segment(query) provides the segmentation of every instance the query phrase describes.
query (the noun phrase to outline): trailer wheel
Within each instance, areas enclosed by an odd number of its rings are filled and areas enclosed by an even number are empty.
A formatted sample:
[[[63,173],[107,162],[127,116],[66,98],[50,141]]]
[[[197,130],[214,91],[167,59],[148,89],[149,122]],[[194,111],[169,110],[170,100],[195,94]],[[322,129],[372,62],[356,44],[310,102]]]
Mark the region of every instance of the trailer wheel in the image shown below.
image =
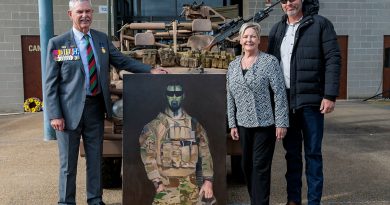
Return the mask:
[[[105,188],[121,188],[122,183],[121,172],[122,158],[118,157],[103,157],[102,160],[102,187]]]

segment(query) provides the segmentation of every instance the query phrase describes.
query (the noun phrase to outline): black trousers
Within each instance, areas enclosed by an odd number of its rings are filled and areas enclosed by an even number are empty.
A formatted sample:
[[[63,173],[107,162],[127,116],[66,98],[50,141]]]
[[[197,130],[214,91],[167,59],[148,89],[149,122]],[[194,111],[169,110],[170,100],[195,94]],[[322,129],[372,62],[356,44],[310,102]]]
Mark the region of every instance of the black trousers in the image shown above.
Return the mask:
[[[242,151],[242,167],[247,185],[248,190],[251,200],[251,205],[269,205],[270,192],[271,172],[272,159],[274,153],[276,138],[275,133],[276,131],[274,126],[265,127],[247,128],[238,126],[238,129]]]

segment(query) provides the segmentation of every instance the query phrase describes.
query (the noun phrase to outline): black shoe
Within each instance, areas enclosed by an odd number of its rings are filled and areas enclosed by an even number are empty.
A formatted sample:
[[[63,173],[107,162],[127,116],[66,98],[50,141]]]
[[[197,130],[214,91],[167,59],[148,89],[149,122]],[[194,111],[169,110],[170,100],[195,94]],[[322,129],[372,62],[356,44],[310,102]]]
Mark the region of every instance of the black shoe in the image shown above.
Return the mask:
[[[105,203],[101,201],[101,202],[95,203],[92,205],[107,205]]]
[[[290,201],[285,205],[301,205],[301,203],[293,202],[295,201]]]

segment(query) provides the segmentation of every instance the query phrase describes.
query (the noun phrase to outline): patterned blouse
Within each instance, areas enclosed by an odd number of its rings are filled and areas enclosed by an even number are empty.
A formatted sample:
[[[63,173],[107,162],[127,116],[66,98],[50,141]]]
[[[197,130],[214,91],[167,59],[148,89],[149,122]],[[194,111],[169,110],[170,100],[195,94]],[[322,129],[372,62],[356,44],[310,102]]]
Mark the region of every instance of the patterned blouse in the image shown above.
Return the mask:
[[[227,110],[229,127],[232,128],[239,126],[250,128],[253,127],[264,127],[274,125],[277,127],[289,127],[288,112],[288,105],[283,74],[278,61],[274,56],[261,52],[260,52],[253,66],[243,75],[241,63],[242,56],[239,56],[229,64],[229,68],[227,74]],[[273,112],[271,100],[274,99],[275,109],[275,113]],[[272,90],[275,95],[272,99],[270,90]]]

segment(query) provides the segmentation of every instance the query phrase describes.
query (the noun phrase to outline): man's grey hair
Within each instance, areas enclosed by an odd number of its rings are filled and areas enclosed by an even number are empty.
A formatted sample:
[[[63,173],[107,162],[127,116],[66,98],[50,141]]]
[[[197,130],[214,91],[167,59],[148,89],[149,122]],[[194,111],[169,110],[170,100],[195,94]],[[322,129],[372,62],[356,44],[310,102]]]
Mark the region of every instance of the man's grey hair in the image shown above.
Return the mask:
[[[89,2],[89,3],[92,8],[92,4],[90,0],[69,0],[69,10],[73,10],[74,6],[75,8],[76,3]]]
[[[241,27],[239,31],[239,35],[241,38],[246,29],[251,28],[253,28],[255,31],[258,37],[260,38],[261,31],[261,27],[260,24],[259,24],[255,22],[246,22],[248,23],[244,23]]]

